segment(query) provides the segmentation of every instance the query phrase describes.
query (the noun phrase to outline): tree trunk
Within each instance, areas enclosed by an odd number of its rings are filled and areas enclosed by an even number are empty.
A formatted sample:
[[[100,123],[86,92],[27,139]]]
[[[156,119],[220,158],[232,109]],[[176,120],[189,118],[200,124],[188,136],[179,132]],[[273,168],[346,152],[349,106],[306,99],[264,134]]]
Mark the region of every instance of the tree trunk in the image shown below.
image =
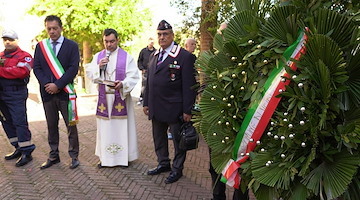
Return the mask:
[[[216,30],[217,23],[216,19],[217,18],[210,15],[217,15],[214,8],[215,8],[215,0],[201,0],[201,12],[200,33],[200,52],[202,52],[207,51],[212,49],[213,37],[213,35],[209,29],[212,28]],[[205,84],[205,74],[199,69],[198,68],[200,86]],[[197,100],[198,101],[199,101],[201,97],[199,96]]]
[[[83,65],[84,65],[91,62],[92,54],[92,50],[89,42],[88,41],[84,41],[83,44]]]
[[[200,33],[200,51],[206,51],[212,49],[212,45],[213,37],[210,31],[209,32],[209,28],[215,28],[216,24],[217,24],[216,17],[210,17],[210,15],[214,15],[215,0],[201,0],[201,14]]]
[[[79,77],[81,77],[79,81],[81,81],[82,82],[78,84],[81,84],[82,88],[85,88],[87,90],[89,89],[85,86],[88,85],[86,81],[85,67],[86,65],[87,64],[91,62],[92,55],[92,51],[91,46],[89,41],[83,41],[82,45],[83,49],[82,64],[80,67],[79,72]]]

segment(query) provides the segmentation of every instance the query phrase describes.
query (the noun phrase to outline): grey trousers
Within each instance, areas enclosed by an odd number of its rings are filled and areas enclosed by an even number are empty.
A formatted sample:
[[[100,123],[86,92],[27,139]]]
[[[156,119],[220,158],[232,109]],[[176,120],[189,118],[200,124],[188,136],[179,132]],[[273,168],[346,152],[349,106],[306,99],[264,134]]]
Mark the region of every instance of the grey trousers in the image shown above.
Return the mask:
[[[68,111],[68,101],[63,101],[58,98],[55,95],[54,98],[51,100],[43,103],[47,123],[48,131],[48,141],[50,148],[49,158],[53,160],[54,159],[59,158],[59,148],[58,150],[59,144],[59,112],[61,113],[67,128],[67,130],[69,145],[68,152],[71,158],[74,159],[78,157],[79,151],[79,146],[78,133],[76,125],[72,126],[69,126]]]

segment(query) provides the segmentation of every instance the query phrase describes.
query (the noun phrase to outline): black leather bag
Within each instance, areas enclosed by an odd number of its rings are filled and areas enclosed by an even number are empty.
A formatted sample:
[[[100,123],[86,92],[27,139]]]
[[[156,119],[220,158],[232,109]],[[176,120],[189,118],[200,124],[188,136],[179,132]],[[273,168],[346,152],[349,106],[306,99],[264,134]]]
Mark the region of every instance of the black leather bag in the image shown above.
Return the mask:
[[[189,150],[196,149],[198,146],[199,140],[199,136],[195,128],[192,124],[192,122],[184,122],[180,130],[180,139],[179,148],[182,150],[188,151]]]

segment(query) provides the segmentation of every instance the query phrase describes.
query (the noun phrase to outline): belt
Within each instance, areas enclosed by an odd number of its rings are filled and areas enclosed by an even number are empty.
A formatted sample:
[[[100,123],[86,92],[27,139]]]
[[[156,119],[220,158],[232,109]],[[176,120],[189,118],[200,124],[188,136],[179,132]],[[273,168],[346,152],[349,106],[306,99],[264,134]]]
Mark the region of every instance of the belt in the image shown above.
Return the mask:
[[[5,91],[3,92],[12,91],[17,91],[26,89],[26,86],[3,86],[5,87],[0,87],[0,91]]]

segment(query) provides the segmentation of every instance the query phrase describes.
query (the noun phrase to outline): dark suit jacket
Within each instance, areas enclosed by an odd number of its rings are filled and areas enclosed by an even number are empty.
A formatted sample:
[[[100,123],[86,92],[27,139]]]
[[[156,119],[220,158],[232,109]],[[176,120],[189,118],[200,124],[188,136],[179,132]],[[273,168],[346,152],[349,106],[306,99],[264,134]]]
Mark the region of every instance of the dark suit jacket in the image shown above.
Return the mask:
[[[68,95],[63,89],[67,84],[72,83],[74,79],[78,72],[80,58],[78,44],[71,40],[64,38],[62,45],[58,53],[57,57],[65,71],[65,72],[61,78],[57,80],[51,71],[46,61],[38,43],[36,46],[34,57],[34,73],[38,80],[40,85],[40,90],[43,101],[45,102],[49,101],[56,95],[62,100],[68,100]],[[59,93],[52,95],[45,91],[44,86],[48,83],[55,83],[61,90]]]
[[[156,69],[156,65],[159,55],[159,50],[151,54],[149,62],[147,83],[146,85],[144,97],[144,106],[149,106],[149,119],[153,119],[155,117],[157,121],[172,123],[179,121],[179,118],[183,113],[190,114],[194,103],[195,102],[196,92],[193,87],[196,83],[195,77],[194,58],[190,53],[176,44],[175,44],[179,49],[173,47],[172,53],[168,55],[164,61]]]

